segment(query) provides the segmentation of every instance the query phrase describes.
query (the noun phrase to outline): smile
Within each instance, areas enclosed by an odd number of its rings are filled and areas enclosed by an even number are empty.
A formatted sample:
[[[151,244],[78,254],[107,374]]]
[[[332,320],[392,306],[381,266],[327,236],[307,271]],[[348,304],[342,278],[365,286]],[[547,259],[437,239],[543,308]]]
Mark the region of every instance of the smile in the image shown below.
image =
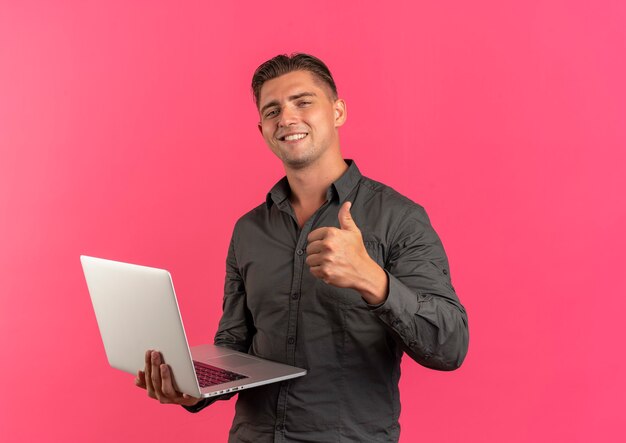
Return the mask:
[[[295,134],[290,134],[279,138],[279,140],[284,141],[292,141],[299,140],[304,138],[309,134],[305,133],[299,133]]]

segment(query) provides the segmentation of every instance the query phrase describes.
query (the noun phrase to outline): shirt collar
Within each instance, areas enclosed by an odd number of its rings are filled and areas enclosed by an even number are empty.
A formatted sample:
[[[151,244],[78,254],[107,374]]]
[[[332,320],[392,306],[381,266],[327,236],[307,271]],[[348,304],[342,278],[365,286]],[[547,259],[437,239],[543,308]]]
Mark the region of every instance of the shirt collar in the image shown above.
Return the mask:
[[[336,195],[340,205],[344,203],[348,196],[358,183],[362,176],[355,162],[350,159],[345,159],[348,167],[345,173],[329,186],[326,197],[331,201]],[[269,209],[273,203],[279,205],[287,199],[291,193],[291,191],[286,175],[274,185],[266,197],[266,204]]]

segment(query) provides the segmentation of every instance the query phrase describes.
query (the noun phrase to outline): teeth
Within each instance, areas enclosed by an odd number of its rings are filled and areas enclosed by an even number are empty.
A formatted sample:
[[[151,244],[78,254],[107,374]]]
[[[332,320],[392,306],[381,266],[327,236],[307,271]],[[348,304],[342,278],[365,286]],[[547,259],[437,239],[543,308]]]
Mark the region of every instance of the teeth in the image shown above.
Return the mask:
[[[303,138],[308,134],[294,134],[283,137],[287,141],[289,141],[298,140]]]

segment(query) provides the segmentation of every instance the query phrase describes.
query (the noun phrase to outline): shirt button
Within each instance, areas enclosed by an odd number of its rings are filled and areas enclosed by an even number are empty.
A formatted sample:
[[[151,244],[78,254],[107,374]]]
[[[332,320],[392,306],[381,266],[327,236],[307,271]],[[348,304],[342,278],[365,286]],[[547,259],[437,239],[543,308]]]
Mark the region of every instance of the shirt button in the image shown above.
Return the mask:
[[[289,337],[288,339],[288,343],[290,344],[294,344],[295,342],[295,338],[293,337]]]
[[[299,297],[299,295],[297,294],[292,294],[292,298],[293,300],[297,300]]]
[[[446,275],[448,274],[447,268],[446,270],[444,267],[443,272],[443,274]]]
[[[304,252],[302,249],[299,249],[296,251],[297,255],[301,256]]]
[[[277,430],[275,431],[281,431],[282,428],[281,425],[276,425],[275,429]]]

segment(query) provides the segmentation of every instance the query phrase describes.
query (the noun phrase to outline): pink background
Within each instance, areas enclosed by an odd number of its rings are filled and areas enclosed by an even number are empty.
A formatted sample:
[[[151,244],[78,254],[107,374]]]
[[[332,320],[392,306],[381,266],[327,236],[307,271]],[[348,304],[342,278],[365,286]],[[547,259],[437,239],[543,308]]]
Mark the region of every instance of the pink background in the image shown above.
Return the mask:
[[[257,115],[248,90],[253,68],[276,53],[306,51],[327,61],[348,104],[349,118],[341,133],[344,156],[355,159],[364,174],[386,183],[425,206],[446,247],[451,264],[453,281],[470,317],[470,350],[463,368],[453,373],[432,372],[407,359],[402,363],[402,441],[475,442],[625,441],[620,421],[625,408],[624,297],[626,122],[626,10],[622,1],[451,1],[441,2],[201,2],[149,1],[65,2],[1,1],[0,6],[0,276],[0,441],[163,441],[170,437],[225,441],[235,403],[219,403],[197,415],[149,401],[127,374],[108,368],[79,262],[82,253],[167,268],[172,272],[191,345],[211,341],[219,319],[227,245],[235,219],[259,203],[284,172],[256,130]]]

